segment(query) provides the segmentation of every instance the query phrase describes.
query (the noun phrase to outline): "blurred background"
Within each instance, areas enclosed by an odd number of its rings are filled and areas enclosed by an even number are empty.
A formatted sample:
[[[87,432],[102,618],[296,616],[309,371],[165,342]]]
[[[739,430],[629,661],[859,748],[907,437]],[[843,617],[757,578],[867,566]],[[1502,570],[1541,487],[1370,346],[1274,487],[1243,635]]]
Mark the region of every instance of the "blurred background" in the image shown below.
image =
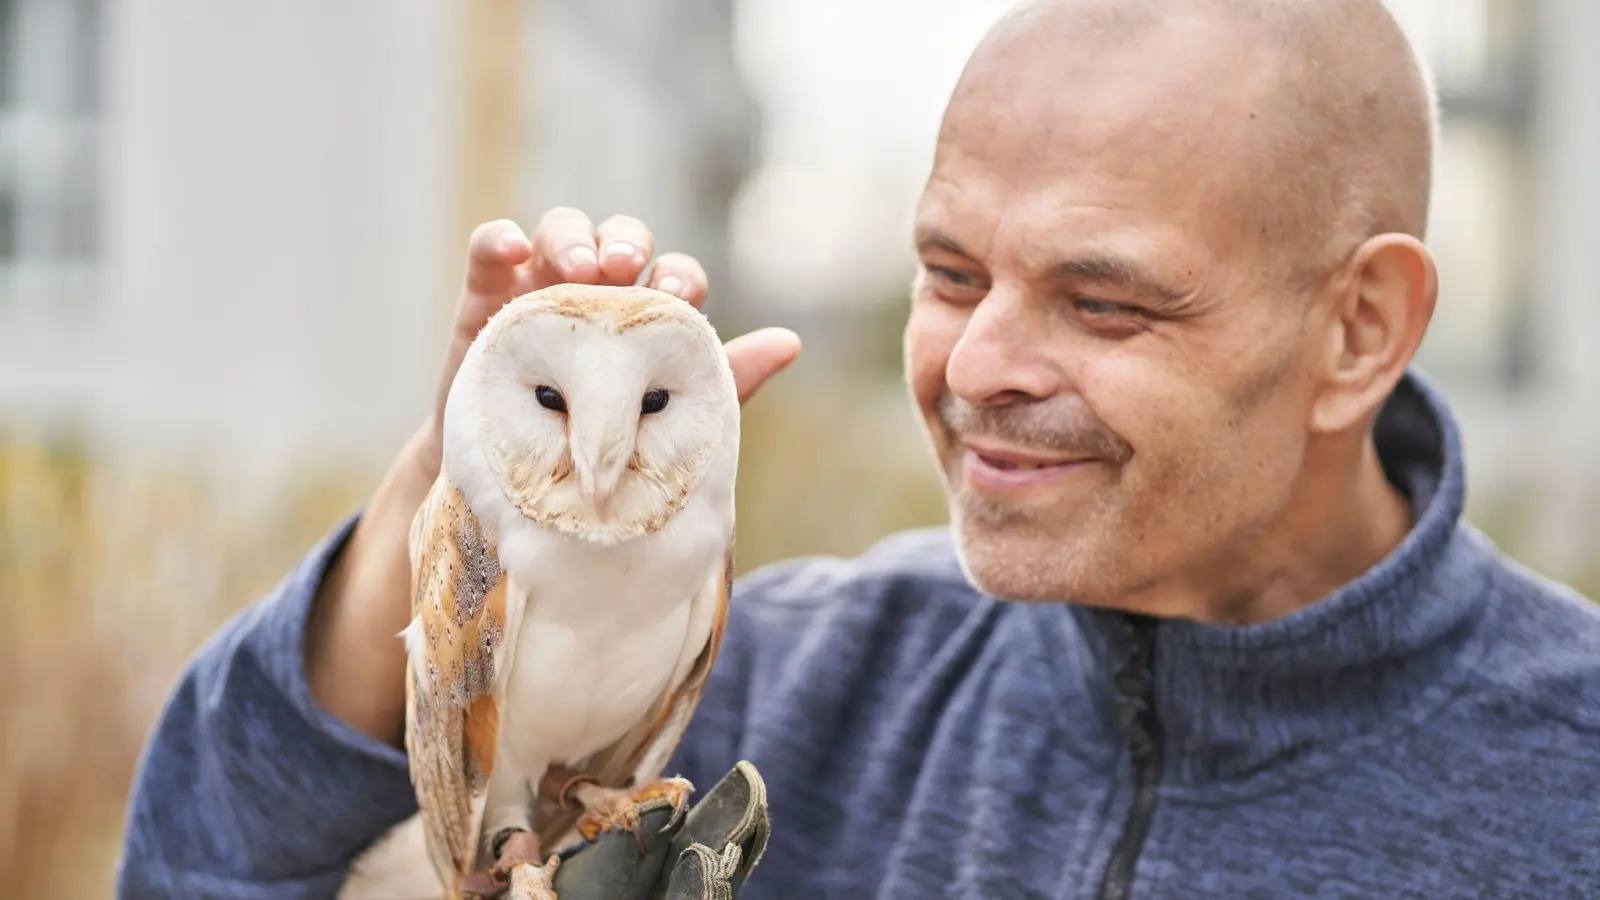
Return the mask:
[[[551,204],[639,216],[655,228],[658,250],[684,249],[707,263],[713,287],[708,312],[724,334],[783,323],[807,341],[803,359],[748,406],[739,499],[741,569],[798,553],[852,553],[897,527],[944,521],[943,499],[899,381],[899,332],[910,275],[909,218],[945,99],[971,46],[1008,4],[999,0],[399,0],[225,4],[188,0],[0,0],[0,880],[13,896],[107,896],[128,779],[147,729],[188,654],[227,617],[268,590],[314,541],[362,502],[427,407],[472,225],[506,215],[530,225]],[[1444,112],[1431,242],[1441,263],[1442,299],[1421,360],[1450,393],[1466,429],[1471,518],[1526,564],[1600,596],[1600,252],[1600,4],[1589,0],[1392,0],[1391,6],[1435,70]]]

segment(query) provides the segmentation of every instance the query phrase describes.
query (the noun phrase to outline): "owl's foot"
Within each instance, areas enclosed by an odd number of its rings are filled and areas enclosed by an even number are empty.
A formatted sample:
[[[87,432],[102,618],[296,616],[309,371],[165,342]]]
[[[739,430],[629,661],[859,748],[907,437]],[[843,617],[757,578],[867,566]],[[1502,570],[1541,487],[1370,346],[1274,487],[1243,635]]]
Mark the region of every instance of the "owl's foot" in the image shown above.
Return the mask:
[[[496,857],[493,863],[467,877],[462,884],[462,891],[469,896],[484,897],[500,897],[511,885],[514,898],[515,875],[519,867],[540,868],[541,847],[538,837],[530,831],[518,828],[505,828],[496,833],[490,845]],[[553,887],[548,899],[537,894],[529,895],[542,900],[554,900]],[[555,857],[547,865],[553,878]]]
[[[585,839],[592,842],[606,831],[623,830],[633,833],[643,853],[645,845],[641,822],[641,809],[670,805],[674,813],[665,827],[670,828],[685,814],[688,800],[693,791],[693,785],[683,778],[667,778],[633,789],[606,788],[590,782],[577,784],[572,789],[572,795],[586,810],[576,826]]]
[[[561,862],[561,856],[552,854],[544,865],[540,866],[530,862],[516,863],[510,872],[510,888],[507,900],[558,900],[554,885],[554,878]]]

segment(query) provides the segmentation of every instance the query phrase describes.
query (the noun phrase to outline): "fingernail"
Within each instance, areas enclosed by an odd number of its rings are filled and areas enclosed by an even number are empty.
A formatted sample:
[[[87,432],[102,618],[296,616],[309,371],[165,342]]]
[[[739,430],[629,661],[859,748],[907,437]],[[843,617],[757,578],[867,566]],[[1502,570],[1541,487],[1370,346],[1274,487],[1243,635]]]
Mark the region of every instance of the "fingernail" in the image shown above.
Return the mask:
[[[607,245],[604,251],[605,257],[620,257],[626,259],[634,259],[638,254],[638,249],[633,245],[627,242],[621,241],[616,241]]]
[[[523,249],[528,243],[525,237],[517,235],[511,235],[504,238],[501,245],[502,252],[509,252]]]
[[[593,249],[587,246],[579,245],[571,250],[568,255],[568,267],[574,269],[597,265],[598,261]]]
[[[680,294],[683,287],[682,282],[677,278],[671,275],[662,277],[658,283],[658,289],[664,292],[675,294]]]

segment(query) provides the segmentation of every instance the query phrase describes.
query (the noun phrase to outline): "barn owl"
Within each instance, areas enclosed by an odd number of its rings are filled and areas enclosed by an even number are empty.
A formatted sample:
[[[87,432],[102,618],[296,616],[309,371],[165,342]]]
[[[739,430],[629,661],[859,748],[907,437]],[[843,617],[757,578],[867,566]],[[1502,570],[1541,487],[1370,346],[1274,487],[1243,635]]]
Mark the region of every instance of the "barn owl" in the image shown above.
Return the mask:
[[[472,343],[446,397],[441,470],[412,524],[413,619],[402,634],[408,656],[405,741],[420,811],[359,859],[340,897],[392,898],[491,895],[503,890],[513,868],[539,886],[530,896],[554,898],[555,845],[615,828],[639,829],[635,803],[670,798],[680,816],[693,785],[660,774],[693,713],[723,637],[730,592],[740,405],[724,349],[708,320],[687,302],[651,288],[559,285],[516,298],[494,315]]]

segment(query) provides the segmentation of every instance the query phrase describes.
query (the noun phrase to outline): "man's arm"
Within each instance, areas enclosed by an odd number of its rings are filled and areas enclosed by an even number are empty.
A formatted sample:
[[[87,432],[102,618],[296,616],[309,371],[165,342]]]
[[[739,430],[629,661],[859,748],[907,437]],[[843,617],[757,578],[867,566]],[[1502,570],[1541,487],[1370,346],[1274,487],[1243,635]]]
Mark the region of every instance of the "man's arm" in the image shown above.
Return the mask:
[[[405,759],[399,749],[366,735],[321,709],[312,699],[304,674],[302,649],[309,608],[331,560],[345,547],[354,522],[346,522],[316,548],[270,595],[229,622],[196,654],[169,700],[145,752],[130,801],[116,895],[123,898],[323,898],[333,896],[343,878],[346,864],[361,848],[416,809]]]
[[[639,221],[617,216],[595,227],[580,211],[558,208],[544,215],[530,240],[515,224],[501,220],[476,228],[469,244],[467,274],[433,413],[402,453],[358,519],[345,524],[307,558],[275,592],[230,622],[193,658],[155,727],[134,780],[119,876],[118,898],[332,897],[349,861],[384,829],[415,807],[401,745],[404,722],[404,654],[397,636],[409,618],[409,522],[439,470],[441,451],[438,428],[448,388],[469,344],[492,314],[514,297],[557,282],[634,284],[652,259],[652,235]],[[767,329],[729,341],[727,350],[742,400],[796,358],[799,339],[787,331]],[[699,262],[679,253],[656,258],[647,283],[701,306],[708,291]]]

